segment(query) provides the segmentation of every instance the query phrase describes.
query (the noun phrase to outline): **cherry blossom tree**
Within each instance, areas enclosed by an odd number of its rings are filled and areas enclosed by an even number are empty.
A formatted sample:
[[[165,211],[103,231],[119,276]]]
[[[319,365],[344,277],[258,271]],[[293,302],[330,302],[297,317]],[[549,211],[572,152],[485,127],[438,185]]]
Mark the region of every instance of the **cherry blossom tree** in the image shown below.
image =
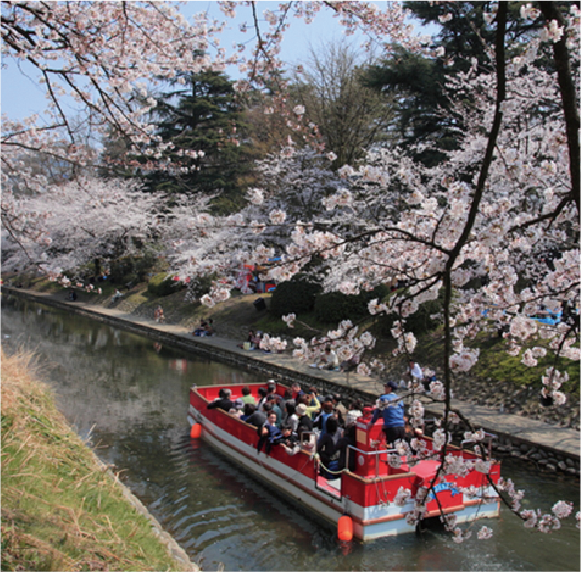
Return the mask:
[[[88,177],[80,177],[74,181],[49,187],[41,192],[16,196],[10,191],[4,191],[2,198],[3,221],[2,236],[2,262],[4,270],[21,269],[32,267],[54,277],[61,276],[64,271],[72,272],[96,259],[111,259],[135,253],[149,243],[154,244],[165,232],[168,223],[164,212],[165,196],[141,192],[138,183],[121,180],[107,180]]]
[[[577,324],[561,322],[556,328],[541,326],[531,318],[540,305],[558,313],[566,304],[579,311],[579,175],[573,172],[580,158],[575,130],[579,125],[575,91],[579,86],[579,11],[574,3],[566,16],[543,2],[544,29],[518,52],[505,45],[506,5],[502,2],[486,15],[489,25],[496,27],[496,41],[486,48],[493,73],[476,73],[477,60],[469,70],[449,80],[457,95],[454,111],[463,115],[469,135],[444,163],[429,169],[414,163],[407,153],[385,149],[368,155],[366,163],[358,167],[346,166],[340,169],[346,185],[323,200],[331,215],[296,224],[279,265],[269,271],[265,279],[285,280],[305,268],[324,276],[325,289],[353,293],[399,278],[410,285],[386,301],[374,300],[369,306],[370,313],[393,312],[399,319],[391,333],[399,342],[398,352],[413,353],[417,340],[405,330],[405,319],[443,291],[443,383],[433,383],[433,395],[444,400],[445,412],[441,427],[433,434],[434,449],[440,452],[442,462],[436,478],[452,469],[447,452],[449,422],[458,417],[450,408],[450,381],[455,372],[468,372],[478,360],[479,349],[467,343],[480,332],[506,323],[510,354],[519,356],[525,342],[547,337],[556,359],[580,359]],[[540,518],[520,510],[522,495],[510,482],[501,485],[512,510],[529,526],[532,521],[544,533],[558,526],[560,510]],[[566,377],[553,366],[543,378],[544,392],[560,404],[565,399],[559,388]],[[533,366],[546,349],[536,346],[522,352],[522,363]],[[261,264],[276,252],[261,245],[245,260]],[[556,72],[534,66],[541,56],[554,57]],[[521,13],[524,19],[539,19],[542,12],[524,4]],[[300,338],[295,355],[306,360],[313,357]],[[562,101],[558,109],[547,105],[547,114],[540,117],[536,108],[544,102]],[[465,287],[473,278],[486,278],[485,286],[476,290]],[[414,424],[422,424],[421,403],[415,402]],[[460,542],[465,536],[451,521],[447,524]],[[484,432],[471,432],[468,438],[481,441]],[[559,253],[549,265],[546,260],[549,251]],[[267,220],[255,223],[258,231],[267,227]],[[486,474],[488,465],[484,457],[479,469]],[[349,341],[348,327],[339,334]],[[328,340],[337,339],[337,332],[329,332]],[[256,190],[256,205],[264,200]],[[313,267],[315,257],[323,262]],[[215,293],[224,297],[222,288]],[[489,537],[485,529],[480,536]]]
[[[478,359],[478,347],[469,342],[488,328],[504,324],[510,352],[531,366],[547,349],[535,346],[524,350],[524,343],[547,337],[556,362],[543,379],[547,394],[559,404],[565,396],[558,391],[565,377],[558,368],[559,359],[579,359],[578,326],[563,322],[553,329],[541,326],[529,318],[540,304],[556,312],[566,303],[579,312],[579,118],[578,113],[580,12],[573,2],[566,13],[555,3],[522,4],[521,18],[543,22],[539,33],[517,49],[506,41],[507,2],[500,2],[484,18],[494,33],[494,43],[485,46],[490,64],[478,71],[478,60],[449,81],[457,95],[453,110],[465,118],[466,136],[445,162],[429,169],[412,161],[410,152],[395,149],[369,150],[363,164],[342,166],[338,171],[343,183],[335,191],[321,186],[323,211],[314,210],[310,218],[287,217],[288,193],[302,176],[305,190],[308,176],[300,171],[284,181],[278,203],[276,189],[248,189],[249,207],[230,217],[211,217],[202,206],[183,204],[168,216],[165,242],[175,275],[184,278],[213,273],[220,279],[202,301],[210,306],[228,297],[240,264],[268,265],[264,278],[283,281],[304,270],[318,274],[327,290],[355,293],[398,278],[409,285],[386,300],[372,300],[369,313],[391,313],[397,318],[392,331],[400,353],[413,353],[417,340],[406,328],[406,319],[426,302],[443,295],[443,380],[432,385],[433,398],[444,400],[445,414],[431,439],[441,465],[429,488],[443,475],[475,469],[487,474],[491,465],[482,446],[475,447],[482,456],[472,466],[462,465],[447,453],[449,424],[461,415],[450,408],[450,385],[455,372],[468,372]],[[310,21],[323,6],[333,10],[349,35],[359,29],[382,40],[387,51],[395,43],[430,54],[429,39],[413,36],[400,4],[393,2],[383,12],[367,2],[284,2],[276,12],[265,10],[266,31],[260,25],[257,2],[222,2],[225,16],[235,18],[237,9],[247,7],[252,15],[242,27],[254,31],[256,41],[250,57],[220,55],[217,62],[190,60],[195,48],[206,49],[210,25],[202,18],[192,27],[157,3],[65,3],[49,11],[45,4],[3,3],[2,20],[5,55],[28,59],[44,77],[56,120],[43,128],[34,119],[20,125],[7,123],[2,136],[2,159],[9,175],[16,170],[23,152],[42,147],[60,129],[68,130],[55,81],[95,112],[96,124],[107,121],[139,142],[150,137],[150,129],[141,121],[148,109],[136,105],[133,93],[148,74],[172,76],[176,61],[188,71],[237,61],[247,76],[238,82],[238,90],[264,85],[280,71],[280,40],[292,15]],[[499,486],[511,509],[529,526],[548,533],[572,512],[570,503],[556,502],[551,515],[521,509],[522,492],[509,481]],[[60,229],[45,230],[43,214],[28,229],[27,206],[13,214],[14,200],[1,207],[16,241],[27,234],[37,243],[57,235]],[[350,351],[372,342],[364,333],[358,337],[349,323],[326,335]],[[284,109],[288,127],[301,135],[303,108]],[[287,159],[306,153],[291,138],[280,157]],[[414,425],[423,423],[423,404],[414,399],[411,410]],[[65,153],[66,157],[87,161],[74,144],[74,132],[67,130],[72,145]],[[458,543],[468,536],[448,517],[446,524]],[[298,339],[297,357],[309,356],[308,343]],[[26,188],[41,190],[43,179],[30,177]],[[465,438],[480,443],[485,432],[472,430]],[[474,278],[485,278],[483,287],[471,289],[466,286]],[[541,56],[553,59],[554,67],[534,65]],[[542,102],[552,102],[544,115],[535,112]],[[274,244],[266,229],[275,226],[278,243]],[[410,523],[423,517],[420,509],[408,515]],[[490,531],[484,526],[477,536],[490,538]],[[549,265],[546,260],[548,251],[558,253]],[[398,445],[399,455],[410,454],[403,444]],[[414,443],[415,448],[425,453],[425,443]],[[282,259],[276,266],[267,264],[274,257]],[[395,502],[406,500],[404,490]],[[95,47],[94,37],[105,39]]]

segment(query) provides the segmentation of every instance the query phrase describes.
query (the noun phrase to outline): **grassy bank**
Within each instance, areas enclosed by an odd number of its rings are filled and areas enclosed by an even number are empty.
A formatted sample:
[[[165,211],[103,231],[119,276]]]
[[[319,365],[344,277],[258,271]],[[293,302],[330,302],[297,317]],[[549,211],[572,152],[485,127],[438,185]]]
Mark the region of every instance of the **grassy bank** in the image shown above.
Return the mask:
[[[6,356],[2,353],[1,389],[2,459],[1,529],[2,535],[2,570],[181,570],[192,569],[174,559],[153,531],[151,522],[128,501],[118,483],[70,427],[58,411],[47,387],[35,379],[31,355]]]

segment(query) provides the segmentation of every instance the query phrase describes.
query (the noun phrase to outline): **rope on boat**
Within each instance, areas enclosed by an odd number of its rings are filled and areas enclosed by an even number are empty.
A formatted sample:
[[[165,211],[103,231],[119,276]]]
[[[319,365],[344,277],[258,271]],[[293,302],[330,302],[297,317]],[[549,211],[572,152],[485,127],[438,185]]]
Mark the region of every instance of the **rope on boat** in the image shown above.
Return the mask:
[[[322,466],[324,470],[331,474],[333,474],[340,475],[343,471],[343,469],[336,471],[331,470],[325,466],[323,462],[320,459],[319,455],[317,454],[315,457],[315,459],[319,461],[320,465]]]

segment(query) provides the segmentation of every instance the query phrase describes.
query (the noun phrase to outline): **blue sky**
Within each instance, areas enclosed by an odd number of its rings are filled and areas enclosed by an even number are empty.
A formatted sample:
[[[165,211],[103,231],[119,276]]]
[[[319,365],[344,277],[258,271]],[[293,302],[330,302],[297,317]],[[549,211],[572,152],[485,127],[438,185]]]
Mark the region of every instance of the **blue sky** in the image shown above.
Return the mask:
[[[35,113],[41,113],[45,107],[44,91],[37,82],[35,70],[23,66],[19,69],[13,60],[3,58],[0,81],[1,85],[1,112],[6,114],[12,119],[21,119]],[[303,63],[308,57],[309,45],[318,46],[322,42],[343,38],[342,28],[328,9],[321,9],[313,24],[307,25],[301,20],[295,18],[285,35],[282,45],[282,59],[292,64]],[[224,17],[215,1],[207,1],[190,0],[179,9],[189,20],[193,14],[208,10],[210,18],[226,21],[229,31],[222,35],[221,45],[230,53],[233,41],[249,41],[254,36],[250,33],[242,34],[238,29],[238,25],[244,20],[250,21],[250,10],[241,7],[235,21]],[[276,10],[279,2],[261,1],[258,5],[260,14],[266,9]],[[384,9],[387,2],[374,2],[378,7]],[[357,39],[350,38],[354,46],[357,46]]]

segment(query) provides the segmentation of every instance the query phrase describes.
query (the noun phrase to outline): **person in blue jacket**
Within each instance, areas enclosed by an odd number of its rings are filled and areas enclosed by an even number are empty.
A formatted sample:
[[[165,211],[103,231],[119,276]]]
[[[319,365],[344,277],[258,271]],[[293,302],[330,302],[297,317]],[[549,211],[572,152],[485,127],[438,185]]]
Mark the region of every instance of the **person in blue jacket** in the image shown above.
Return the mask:
[[[404,439],[405,435],[404,410],[403,402],[393,391],[398,388],[396,382],[389,381],[385,383],[385,393],[380,396],[380,404],[379,408],[375,409],[372,418],[372,423],[375,423],[381,415],[383,422],[383,427],[382,429],[386,436],[386,442],[388,446],[393,444],[397,440]]]

